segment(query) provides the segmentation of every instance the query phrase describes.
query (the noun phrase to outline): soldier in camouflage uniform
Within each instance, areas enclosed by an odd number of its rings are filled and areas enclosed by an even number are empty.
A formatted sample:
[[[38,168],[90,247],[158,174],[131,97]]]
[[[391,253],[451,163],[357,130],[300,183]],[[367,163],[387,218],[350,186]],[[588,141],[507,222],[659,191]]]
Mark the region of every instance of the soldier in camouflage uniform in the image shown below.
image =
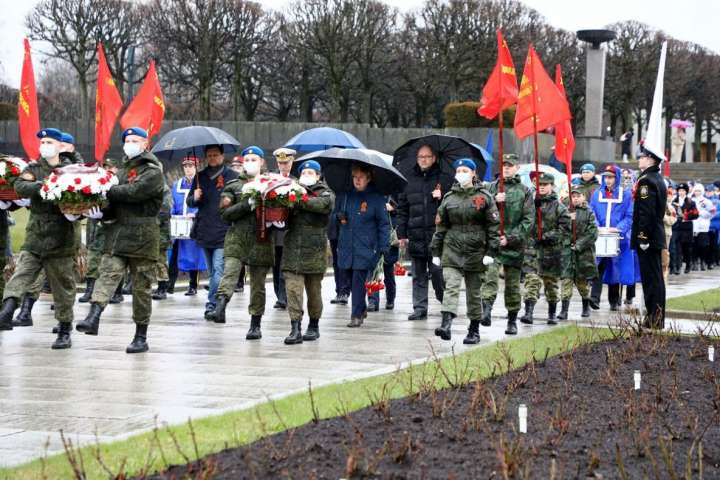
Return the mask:
[[[537,224],[531,235],[535,239],[537,255],[538,273],[544,287],[546,300],[548,301],[548,324],[553,325],[557,323],[556,314],[557,303],[559,299],[559,279],[562,272],[562,252],[570,221],[567,209],[558,199],[557,195],[553,191],[554,177],[547,173],[541,173],[539,180],[539,191],[535,201],[536,207],[541,210],[542,228],[542,235],[538,239]],[[534,302],[526,297],[526,308],[530,313],[534,308]],[[531,314],[521,319],[524,324],[532,324],[533,320]],[[538,293],[534,292],[533,297],[537,298]]]
[[[100,271],[92,297],[90,310],[86,318],[76,326],[77,330],[90,335],[97,335],[102,312],[129,268],[133,283],[132,298],[133,318],[136,328],[132,342],[126,349],[126,353],[139,353],[148,351],[147,331],[152,311],[151,291],[154,280],[159,242],[158,214],[162,205],[165,182],[161,163],[148,149],[148,133],[137,126],[123,130],[122,138],[126,155],[117,173],[119,184],[112,187],[106,195],[110,205],[99,214],[89,213],[90,218],[103,218],[105,237],[104,254],[101,262]]]
[[[492,264],[497,251],[499,239],[498,235],[499,215],[491,194],[483,187],[474,185],[476,165],[472,159],[461,159],[454,162],[457,182],[444,197],[437,211],[436,228],[431,244],[433,263],[442,265],[445,284],[442,306],[442,325],[435,330],[435,334],[445,340],[450,340],[452,321],[456,317],[461,284],[464,279],[466,286],[467,313],[470,323],[464,344],[476,344],[480,342],[479,327],[483,312],[481,289],[487,266]]]
[[[43,201],[40,195],[44,180],[56,168],[63,166],[62,161],[59,156],[62,132],[55,129],[44,129],[39,131],[41,157],[38,161],[30,163],[15,181],[14,187],[19,197],[31,199],[30,216],[26,230],[26,239],[18,259],[15,271],[5,288],[2,308],[0,312],[0,330],[11,330],[13,314],[24,294],[28,292],[42,269],[44,268],[51,286],[55,308],[55,316],[61,325],[56,339],[52,346],[53,350],[71,348],[70,336],[73,318],[73,306],[75,295],[74,258],[77,248],[74,221],[80,217],[63,214],[54,202]]]
[[[601,186],[595,176],[596,171],[594,165],[590,163],[587,163],[582,165],[580,171],[581,175],[579,179],[575,180],[579,183],[575,184],[582,192],[587,202],[591,199],[593,193]]]
[[[595,244],[598,234],[598,230],[595,215],[588,205],[582,188],[574,185],[571,190],[571,200],[575,210],[569,213],[575,225],[575,240],[573,244],[572,224],[570,225],[563,250],[563,265],[561,293],[562,306],[561,311],[557,316],[558,320],[566,320],[568,316],[569,305],[572,294],[573,283],[582,299],[582,317],[587,319],[590,315],[590,286],[589,281],[598,277],[598,271],[595,256]]]
[[[504,201],[504,212],[505,218],[504,231],[505,235],[500,235],[499,246],[499,252],[495,263],[488,268],[482,290],[483,308],[484,312],[481,324],[488,327],[491,322],[491,310],[497,294],[498,288],[499,267],[503,266],[505,287],[504,294],[505,303],[508,313],[506,334],[512,335],[517,334],[517,317],[521,304],[521,293],[520,289],[521,275],[525,251],[531,229],[534,224],[535,213],[532,193],[529,188],[523,185],[518,174],[518,156],[514,154],[506,154],[503,158],[504,168],[505,193],[499,193],[499,180],[490,184],[489,190],[498,204]]]
[[[299,183],[307,189],[307,196],[292,209],[287,232],[284,239],[284,253],[281,266],[284,275],[291,329],[290,335],[284,340],[284,344],[295,344],[315,340],[320,337],[318,324],[323,310],[321,283],[327,268],[327,257],[326,252],[327,242],[326,229],[335,201],[334,195],[325,183],[320,181],[321,167],[316,161],[310,160],[301,164],[299,170],[300,174]],[[309,325],[304,335],[300,332],[303,314],[303,290],[307,291],[307,306],[309,318]]]
[[[161,208],[157,218],[160,234],[160,238],[158,255],[156,267],[156,274],[158,282],[158,288],[152,295],[153,300],[165,300],[167,296],[169,278],[167,258],[167,251],[172,245],[170,221],[173,201],[171,188],[166,183],[163,192],[163,200]]]
[[[261,320],[265,310],[266,296],[265,279],[274,262],[274,246],[269,235],[264,243],[257,240],[256,206],[253,199],[243,198],[242,187],[259,175],[264,168],[263,152],[259,147],[251,146],[242,151],[245,174],[240,174],[238,178],[227,183],[221,195],[220,209],[223,220],[231,225],[226,234],[224,245],[225,269],[218,290],[216,307],[209,319],[217,323],[225,323],[225,309],[234,292],[242,265],[246,265],[249,272],[250,291],[249,312],[251,316],[251,324],[245,338],[249,340],[261,339]]]

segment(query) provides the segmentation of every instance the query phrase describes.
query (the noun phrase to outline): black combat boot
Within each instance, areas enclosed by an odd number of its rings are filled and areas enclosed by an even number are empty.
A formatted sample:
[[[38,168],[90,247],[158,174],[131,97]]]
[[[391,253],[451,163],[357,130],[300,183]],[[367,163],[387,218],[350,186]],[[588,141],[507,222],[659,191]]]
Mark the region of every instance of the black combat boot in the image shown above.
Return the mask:
[[[158,281],[158,287],[156,291],[152,293],[152,299],[155,300],[163,300],[167,299],[167,290],[168,282],[164,281],[160,281],[159,283]]]
[[[555,325],[557,324],[556,311],[557,303],[555,302],[548,302],[548,325]]]
[[[85,319],[76,325],[76,331],[83,332],[88,335],[98,335],[100,319],[104,308],[97,303],[92,303],[89,311]]]
[[[86,278],[86,288],[82,296],[78,300],[79,303],[86,303],[90,302],[92,294],[94,289],[95,279],[93,278]]]
[[[32,309],[37,299],[32,298],[29,294],[25,294],[23,298],[19,313],[13,322],[13,327],[17,327],[32,326],[33,324],[32,313]]]
[[[463,344],[467,344],[472,345],[480,343],[479,329],[480,321],[476,320],[472,320],[468,329],[468,335],[463,339]]]
[[[72,343],[70,337],[72,326],[72,322],[59,322],[59,328],[56,339],[52,345],[50,349],[66,349],[71,348]]]
[[[525,311],[523,315],[520,319],[521,323],[532,325],[534,320],[533,318],[535,302],[534,301],[526,300],[525,303]]]
[[[216,295],[216,305],[214,310],[210,313],[210,317],[209,319],[216,323],[226,323],[226,309],[228,301],[228,297],[225,295]]]
[[[126,349],[126,353],[130,354],[137,353],[147,352],[149,348],[147,341],[147,334],[148,324],[136,324],[136,331],[133,339],[130,345]]]
[[[439,337],[444,340],[451,340],[451,332],[452,322],[456,315],[452,313],[448,312],[442,312],[442,319],[441,326],[435,329],[435,335]]]
[[[504,334],[511,335],[516,335],[518,331],[517,328],[517,319],[518,311],[509,311],[507,319],[507,326]]]
[[[561,312],[557,315],[557,319],[560,320],[567,320],[569,315],[569,308],[570,300],[562,300],[561,308]]]
[[[582,310],[581,317],[586,318],[590,317],[590,300],[588,299],[582,299]]]
[[[0,310],[0,331],[5,330],[13,330],[13,319],[14,313],[17,307],[17,298],[10,297],[4,301]]]
[[[287,345],[299,344],[303,342],[303,337],[301,329],[301,320],[292,320],[291,323],[291,331],[289,335],[284,339],[284,343]]]
[[[491,326],[491,317],[493,305],[492,303],[485,301],[482,302],[483,311],[481,319],[480,324],[487,327]]]
[[[118,304],[123,302],[124,300],[122,283],[120,283],[112,296],[109,301],[110,304]]]
[[[312,341],[316,340],[320,338],[319,325],[319,319],[311,319],[309,320],[309,324],[304,335],[302,337],[304,341]]]
[[[261,327],[261,315],[251,315],[251,324],[249,329],[246,335],[246,340],[257,340],[262,338]]]

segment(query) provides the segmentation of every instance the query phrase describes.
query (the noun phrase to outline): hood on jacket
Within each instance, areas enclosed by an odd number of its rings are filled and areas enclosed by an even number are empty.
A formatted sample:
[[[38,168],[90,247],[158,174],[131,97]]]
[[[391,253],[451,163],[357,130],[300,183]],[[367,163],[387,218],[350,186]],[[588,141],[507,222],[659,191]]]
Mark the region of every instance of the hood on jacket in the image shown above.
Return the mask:
[[[615,178],[615,184],[613,188],[613,192],[614,194],[621,185],[622,178],[621,174],[621,170],[618,166],[611,165],[606,167],[603,173],[609,169],[613,170]],[[605,175],[602,175],[601,183],[601,187],[603,190],[606,188]]]
[[[692,196],[695,196],[695,192],[698,191],[700,192],[700,196],[704,197],[705,193],[705,188],[703,184],[701,183],[696,183],[693,188],[692,192]]]

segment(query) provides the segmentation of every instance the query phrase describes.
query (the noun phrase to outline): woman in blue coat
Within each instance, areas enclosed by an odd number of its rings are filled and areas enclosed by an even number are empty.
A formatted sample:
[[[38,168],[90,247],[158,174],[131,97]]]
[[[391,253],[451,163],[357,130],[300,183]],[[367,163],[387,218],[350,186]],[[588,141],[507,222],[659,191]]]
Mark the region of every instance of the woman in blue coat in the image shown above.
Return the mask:
[[[365,283],[368,276],[376,267],[381,257],[389,251],[390,226],[386,206],[386,198],[376,190],[372,182],[372,172],[363,164],[355,163],[352,168],[353,191],[338,194],[336,201],[336,214],[340,224],[338,242],[338,267],[346,270],[351,281],[351,320],[347,327],[360,327],[367,314],[366,293]]]

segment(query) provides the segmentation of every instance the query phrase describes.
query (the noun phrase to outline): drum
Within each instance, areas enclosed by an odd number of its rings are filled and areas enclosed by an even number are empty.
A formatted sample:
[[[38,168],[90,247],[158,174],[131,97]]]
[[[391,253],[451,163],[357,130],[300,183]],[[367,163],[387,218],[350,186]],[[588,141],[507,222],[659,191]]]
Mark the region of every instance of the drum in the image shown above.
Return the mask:
[[[193,217],[177,216],[172,216],[170,221],[171,233],[171,237],[175,239],[189,239],[191,230],[193,225]]]
[[[600,233],[596,241],[595,248],[596,257],[615,257],[619,255],[620,251],[619,240],[620,242],[620,237],[618,233]]]

